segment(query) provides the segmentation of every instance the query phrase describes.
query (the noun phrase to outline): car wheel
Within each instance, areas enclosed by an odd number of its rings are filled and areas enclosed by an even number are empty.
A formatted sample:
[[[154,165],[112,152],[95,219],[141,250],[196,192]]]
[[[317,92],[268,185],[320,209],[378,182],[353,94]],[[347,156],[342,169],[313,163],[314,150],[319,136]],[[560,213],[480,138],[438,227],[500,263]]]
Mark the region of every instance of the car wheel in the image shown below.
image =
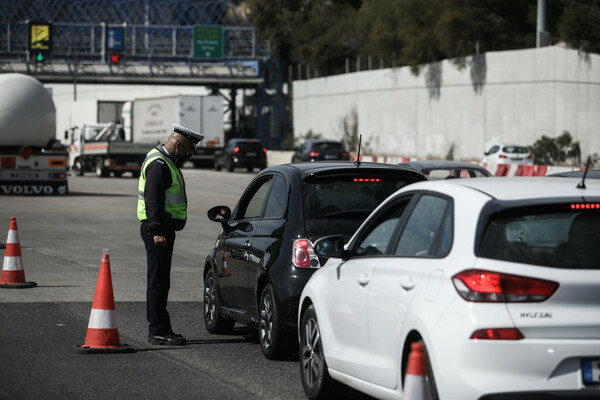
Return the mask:
[[[289,339],[280,325],[280,320],[272,285],[268,284],[264,289],[261,296],[259,310],[259,339],[262,351],[266,358],[271,359],[278,359],[285,355],[288,349]]]
[[[345,386],[334,380],[329,375],[323,350],[319,327],[314,306],[310,305],[302,316],[300,328],[300,370],[302,383],[306,396],[312,399],[338,398]]]
[[[77,176],[83,176],[85,171],[85,168],[81,160],[76,160],[74,164],[73,170]]]
[[[207,274],[205,280],[203,312],[205,326],[208,332],[215,334],[224,334],[229,333],[234,329],[235,321],[224,318],[221,314],[216,285],[214,277],[214,271],[211,269]]]
[[[221,171],[221,167],[216,160],[214,163],[214,170],[217,171]]]
[[[229,161],[228,159],[227,166],[227,171],[229,172],[233,172],[234,168],[233,164],[230,159]]]
[[[96,176],[99,177],[108,177],[110,173],[108,169],[104,166],[104,162],[102,158],[97,158],[96,161]]]

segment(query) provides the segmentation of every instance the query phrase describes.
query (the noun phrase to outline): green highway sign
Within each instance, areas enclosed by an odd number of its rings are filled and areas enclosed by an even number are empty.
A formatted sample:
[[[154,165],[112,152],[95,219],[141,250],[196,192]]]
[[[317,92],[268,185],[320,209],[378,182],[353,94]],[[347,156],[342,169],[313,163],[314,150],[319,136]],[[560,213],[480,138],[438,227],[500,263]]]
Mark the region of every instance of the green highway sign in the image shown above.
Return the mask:
[[[223,31],[221,26],[194,26],[193,45],[193,58],[214,59],[219,59],[223,58]]]

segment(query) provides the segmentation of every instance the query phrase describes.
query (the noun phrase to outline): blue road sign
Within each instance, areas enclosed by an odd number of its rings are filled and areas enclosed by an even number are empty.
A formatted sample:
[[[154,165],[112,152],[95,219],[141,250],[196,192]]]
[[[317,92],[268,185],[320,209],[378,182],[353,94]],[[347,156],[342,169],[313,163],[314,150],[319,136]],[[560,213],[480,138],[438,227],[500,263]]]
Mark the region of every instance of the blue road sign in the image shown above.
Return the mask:
[[[106,32],[106,49],[110,51],[124,51],[124,27],[107,27]]]

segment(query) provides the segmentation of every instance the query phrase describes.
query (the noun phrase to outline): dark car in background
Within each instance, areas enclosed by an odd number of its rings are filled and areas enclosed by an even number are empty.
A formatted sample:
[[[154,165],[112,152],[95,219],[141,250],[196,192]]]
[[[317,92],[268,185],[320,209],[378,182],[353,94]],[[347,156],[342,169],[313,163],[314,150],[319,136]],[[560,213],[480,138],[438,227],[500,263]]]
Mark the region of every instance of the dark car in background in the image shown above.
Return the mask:
[[[249,173],[255,168],[264,169],[267,165],[267,149],[263,146],[259,140],[247,138],[235,138],[228,141],[224,149],[215,152],[214,161],[214,169],[218,171],[225,167],[230,173],[236,168],[246,168]]]
[[[311,276],[326,260],[315,256],[312,244],[318,238],[338,232],[345,232],[347,240],[366,218],[385,198],[406,185],[427,179],[422,174],[409,168],[387,164],[340,162],[315,162],[272,166],[258,173],[245,190],[233,211],[227,206],[215,206],[208,211],[209,220],[222,223],[222,230],[205,261],[203,276],[205,286],[203,309],[205,325],[209,333],[231,333],[236,322],[258,329],[261,349],[266,358],[274,359],[284,355],[297,346],[297,317],[299,297],[305,284]]]
[[[492,175],[488,170],[483,167],[473,163],[457,161],[435,160],[425,160],[421,161],[412,161],[400,163],[399,165],[406,166],[417,170],[423,173],[430,180],[461,178],[492,177]]]
[[[294,153],[291,160],[292,163],[304,162],[321,161],[350,160],[350,153],[340,141],[329,140],[325,139],[309,139],[299,148],[294,149]]]

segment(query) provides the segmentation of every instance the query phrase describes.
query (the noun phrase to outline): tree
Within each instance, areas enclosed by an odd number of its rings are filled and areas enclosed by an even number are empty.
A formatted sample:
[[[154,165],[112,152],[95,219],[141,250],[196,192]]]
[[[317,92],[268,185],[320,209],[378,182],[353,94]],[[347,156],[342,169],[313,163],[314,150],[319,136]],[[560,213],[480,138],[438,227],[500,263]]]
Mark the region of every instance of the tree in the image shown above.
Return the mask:
[[[586,52],[600,52],[600,0],[571,0],[566,4],[558,26],[560,38],[570,45],[571,47],[579,49]]]
[[[573,142],[571,134],[565,130],[563,134],[555,138],[551,138],[544,135],[531,146],[531,150],[533,157],[534,164],[545,165],[554,165],[563,164],[569,159],[571,159],[572,164],[579,165],[580,163],[581,154],[579,142]]]

